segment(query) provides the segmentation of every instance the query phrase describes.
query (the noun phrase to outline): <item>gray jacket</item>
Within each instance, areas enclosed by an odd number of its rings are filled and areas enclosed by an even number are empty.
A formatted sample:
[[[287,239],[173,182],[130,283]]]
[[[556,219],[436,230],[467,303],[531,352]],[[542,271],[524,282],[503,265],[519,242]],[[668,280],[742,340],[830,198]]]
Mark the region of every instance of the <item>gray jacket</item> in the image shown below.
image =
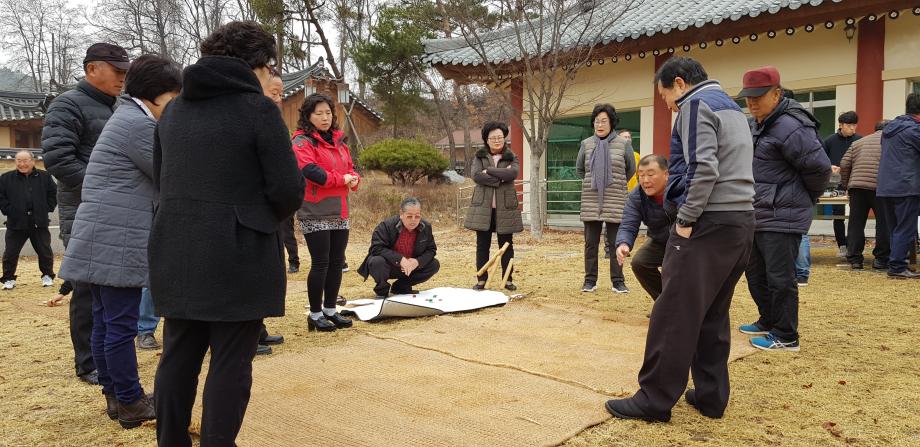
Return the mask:
[[[119,106],[104,128],[90,156],[83,181],[82,202],[77,211],[70,239],[61,267],[60,275],[63,279],[113,287],[142,287],[148,284],[148,268],[147,245],[153,217],[155,194],[153,179],[153,149],[156,120],[130,98],[119,98]]]
[[[628,191],[627,184],[636,171],[635,157],[633,152],[627,149],[626,139],[618,136],[609,141],[608,147],[610,152],[610,157],[613,182],[604,189],[604,204],[598,203],[599,199],[598,191],[592,188],[592,178],[590,162],[596,144],[593,136],[582,141],[576,160],[576,173],[582,180],[581,204],[580,221],[599,221],[617,223],[621,222],[626,204]]]
[[[740,108],[722,89],[717,81],[709,80],[695,86],[677,101],[680,110],[672,134],[669,164],[669,177],[666,192],[666,209],[678,208],[677,218],[694,223],[704,211],[750,211],[754,210],[753,141],[747,120]]]

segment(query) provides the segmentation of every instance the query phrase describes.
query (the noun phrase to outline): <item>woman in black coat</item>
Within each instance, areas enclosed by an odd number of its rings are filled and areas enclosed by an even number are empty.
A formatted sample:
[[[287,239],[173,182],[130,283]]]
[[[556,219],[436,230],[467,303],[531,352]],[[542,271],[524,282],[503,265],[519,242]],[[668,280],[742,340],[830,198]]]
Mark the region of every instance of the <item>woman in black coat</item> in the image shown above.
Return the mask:
[[[252,384],[252,366],[263,318],[283,316],[286,279],[282,244],[279,234],[280,222],[287,221],[302,203],[305,182],[298,168],[279,109],[263,93],[262,84],[270,82],[270,66],[276,58],[275,39],[254,22],[232,22],[217,29],[201,45],[202,58],[184,71],[182,94],[169,105],[159,122],[154,158],[155,177],[160,195],[149,243],[150,285],[157,313],[164,317],[164,347],[155,382],[158,444],[173,446],[191,446],[188,430],[202,359],[210,347],[211,361],[204,389],[201,440],[202,445],[232,445],[242,423]]]

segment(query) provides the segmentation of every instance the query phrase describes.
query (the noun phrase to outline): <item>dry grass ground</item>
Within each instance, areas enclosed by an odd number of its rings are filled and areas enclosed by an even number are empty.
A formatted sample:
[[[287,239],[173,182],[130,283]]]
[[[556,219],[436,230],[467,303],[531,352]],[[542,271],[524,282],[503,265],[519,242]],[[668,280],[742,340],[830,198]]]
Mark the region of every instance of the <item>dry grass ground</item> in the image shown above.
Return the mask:
[[[836,270],[832,248],[818,242],[813,249],[814,263],[810,286],[801,290],[800,326],[803,350],[798,353],[759,353],[730,364],[733,396],[724,420],[705,419],[681,401],[677,406],[670,424],[655,424],[611,419],[576,436],[566,446],[626,446],[695,445],[718,446],[759,445],[805,446],[850,444],[867,446],[920,445],[920,349],[916,342],[920,283],[892,281],[877,273]],[[36,304],[52,294],[51,288],[40,288],[35,259],[22,261],[18,288],[0,293],[0,446],[68,446],[105,445],[148,446],[156,444],[153,424],[126,431],[104,416],[104,401],[98,388],[82,384],[73,375],[66,307],[46,308]],[[539,242],[523,234],[516,238],[516,282],[529,301],[566,306],[585,306],[603,314],[644,316],[652,306],[629,271],[626,278],[633,292],[615,296],[604,279],[597,294],[578,293],[582,277],[581,233],[552,233]],[[435,225],[442,271],[428,286],[463,286],[473,284],[474,235],[455,227],[449,211],[450,189],[431,188],[430,194],[444,195]],[[369,326],[358,322],[355,329],[322,335],[307,332],[304,311],[306,269],[289,276],[287,316],[266,321],[271,333],[284,334],[287,343],[275,348],[275,355],[303,351],[309,346],[338,344]],[[737,289],[732,310],[732,326],[753,321],[757,311],[742,281]],[[348,251],[349,262],[354,270],[363,258],[370,236],[369,224],[354,230]],[[345,275],[341,294],[351,298],[369,296],[371,287],[352,271]],[[151,390],[158,352],[138,352],[141,381]],[[427,319],[378,322],[375,331],[425,326]],[[397,192],[382,189],[375,193],[398,196]],[[499,320],[502,309],[491,309]],[[607,269],[602,265],[600,277],[605,278]]]

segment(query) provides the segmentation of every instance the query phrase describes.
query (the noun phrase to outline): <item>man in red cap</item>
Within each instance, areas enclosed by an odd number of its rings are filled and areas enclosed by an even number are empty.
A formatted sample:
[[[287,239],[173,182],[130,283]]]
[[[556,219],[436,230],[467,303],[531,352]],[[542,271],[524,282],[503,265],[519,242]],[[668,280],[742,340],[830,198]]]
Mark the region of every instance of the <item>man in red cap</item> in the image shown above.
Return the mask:
[[[58,181],[58,205],[60,221],[60,236],[66,248],[70,239],[70,233],[81,198],[82,183],[90,155],[98,137],[114,110],[117,96],[121,93],[130,63],[126,50],[119,46],[107,43],[96,43],[88,48],[84,61],[85,79],[80,81],[75,88],[60,95],[52,101],[46,114],[42,134],[43,157],[46,168]],[[70,332],[75,354],[75,367],[77,376],[83,381],[98,386],[98,378],[90,347],[90,339],[92,328],[92,295],[87,284],[73,283],[73,296],[70,302]],[[62,294],[67,289],[62,286]]]
[[[745,272],[750,292],[759,309],[760,317],[755,323],[741,326],[740,332],[761,336],[750,340],[753,346],[763,350],[780,351],[799,351],[798,316],[798,292],[796,280],[795,262],[802,237],[810,229],[814,205],[823,191],[831,173],[831,165],[817,132],[818,123],[814,116],[793,99],[783,97],[779,71],[774,67],[768,66],[746,72],[743,78],[743,89],[738,96],[744,98],[751,115],[750,123],[754,146],[753,172],[755,183],[754,203],[756,223],[753,248],[748,266]]]

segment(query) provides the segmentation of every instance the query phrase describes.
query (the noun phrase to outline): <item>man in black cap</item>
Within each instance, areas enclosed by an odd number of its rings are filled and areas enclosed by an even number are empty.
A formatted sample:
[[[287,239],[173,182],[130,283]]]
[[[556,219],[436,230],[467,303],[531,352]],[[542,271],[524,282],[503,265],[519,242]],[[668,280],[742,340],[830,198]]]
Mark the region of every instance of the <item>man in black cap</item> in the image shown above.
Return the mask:
[[[86,76],[75,88],[60,95],[51,103],[46,114],[42,135],[42,148],[46,169],[59,181],[58,200],[60,223],[60,236],[66,248],[69,242],[71,228],[81,199],[81,189],[86,168],[92,150],[100,133],[113,112],[117,96],[121,93],[130,63],[126,50],[116,45],[105,43],[96,43],[89,47],[83,62]],[[88,285],[81,283],[73,283],[73,296],[70,302],[70,332],[74,348],[76,374],[82,380],[91,384],[98,384],[98,378],[90,347],[90,339],[92,328],[92,296]]]
[[[841,114],[838,118],[838,131],[827,138],[823,141],[824,150],[831,163],[833,174],[839,174],[842,159],[852,144],[863,137],[856,132],[858,121],[858,115],[853,111],[848,111]],[[847,246],[846,225],[843,219],[834,219],[833,224],[835,237],[838,247],[838,258],[847,258]],[[845,205],[831,205],[832,215],[841,216],[845,215]]]

